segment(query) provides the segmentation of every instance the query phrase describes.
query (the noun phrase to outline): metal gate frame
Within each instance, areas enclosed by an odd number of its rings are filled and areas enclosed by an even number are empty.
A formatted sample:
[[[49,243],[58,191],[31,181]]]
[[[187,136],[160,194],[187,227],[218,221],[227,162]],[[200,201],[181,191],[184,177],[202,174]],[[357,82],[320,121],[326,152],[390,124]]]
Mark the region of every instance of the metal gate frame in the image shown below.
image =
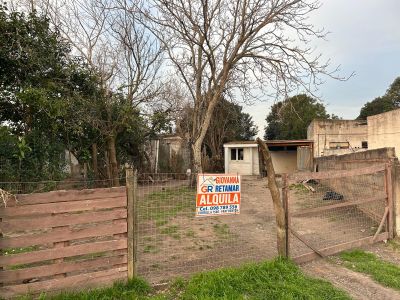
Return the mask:
[[[285,211],[286,221],[286,252],[288,257],[290,257],[290,233],[314,252],[291,258],[297,263],[303,263],[320,257],[324,257],[338,253],[345,250],[370,244],[381,241],[390,239],[394,237],[393,204],[392,165],[393,164],[387,163],[365,168],[348,170],[315,172],[304,172],[292,174],[283,174],[282,179],[283,183],[282,192],[282,200]],[[291,225],[291,217],[323,211],[335,208],[352,206],[369,203],[379,200],[385,200],[386,206],[377,230],[373,236],[366,237],[320,249],[316,247],[294,229]],[[288,194],[289,187],[291,184],[310,179],[330,179],[372,174],[380,171],[384,171],[384,186],[386,197],[382,199],[382,197],[373,197],[351,202],[345,202],[307,209],[300,212],[293,213],[290,209],[290,202]],[[385,231],[381,233],[380,232],[386,223]]]

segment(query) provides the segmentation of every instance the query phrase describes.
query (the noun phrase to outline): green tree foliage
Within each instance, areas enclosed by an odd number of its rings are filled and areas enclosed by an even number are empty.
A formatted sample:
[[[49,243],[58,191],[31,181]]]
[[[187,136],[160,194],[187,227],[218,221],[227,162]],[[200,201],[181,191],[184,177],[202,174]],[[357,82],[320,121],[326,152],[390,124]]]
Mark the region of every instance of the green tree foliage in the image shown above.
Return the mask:
[[[76,119],[76,108],[71,111],[69,99],[73,98],[75,104],[82,93],[82,89],[86,87],[87,76],[82,76],[82,64],[77,60],[69,59],[70,48],[60,37],[56,29],[51,29],[48,20],[33,13],[28,15],[18,12],[8,12],[5,6],[0,6],[0,55],[0,116],[0,123],[9,128],[3,127],[1,143],[5,142],[13,144],[9,151],[12,157],[18,155],[18,161],[15,166],[12,159],[6,163],[20,180],[31,180],[51,178],[56,179],[62,179],[65,161],[63,156],[65,148],[64,143],[65,132]],[[2,162],[7,155],[2,153]]]
[[[204,154],[207,154],[211,159],[211,165],[212,171],[219,171],[223,170],[223,144],[230,141],[241,141],[254,139],[258,132],[258,129],[251,116],[247,113],[243,112],[243,107],[235,103],[233,103],[225,99],[221,99],[218,103],[214,111],[209,128],[204,139],[202,148]],[[184,109],[183,116],[178,122],[177,133],[183,136],[189,136],[188,133],[192,131],[192,108],[188,106]]]
[[[368,102],[361,108],[360,113],[357,119],[366,120],[368,116],[370,116],[378,114],[400,108],[400,77],[397,77],[390,86],[384,95],[376,98],[372,101]]]
[[[267,115],[266,120],[268,125],[265,128],[264,139],[268,140],[281,139],[305,139],[307,136],[307,128],[313,119],[319,118],[320,119],[338,119],[338,117],[334,115],[330,115],[327,113],[324,105],[315,99],[304,94],[300,94],[289,98],[284,101],[280,101],[274,104],[271,108],[271,112]]]

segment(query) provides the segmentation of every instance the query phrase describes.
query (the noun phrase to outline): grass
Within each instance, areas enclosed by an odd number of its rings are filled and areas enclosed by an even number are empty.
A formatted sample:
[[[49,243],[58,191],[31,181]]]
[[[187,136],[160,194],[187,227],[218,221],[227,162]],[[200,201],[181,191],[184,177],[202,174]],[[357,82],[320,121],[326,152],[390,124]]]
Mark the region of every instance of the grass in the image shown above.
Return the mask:
[[[343,262],[344,266],[352,270],[369,275],[377,282],[385,286],[399,290],[400,290],[400,267],[392,263],[382,260],[372,253],[370,253],[360,250],[354,250],[352,251],[343,252],[340,257]]]
[[[159,251],[155,245],[146,245],[144,248],[143,252],[146,253],[155,253],[159,252]]]
[[[303,194],[307,194],[311,192],[302,184],[300,183],[296,184],[291,184],[289,187],[290,190],[295,190],[296,193]]]
[[[37,246],[31,246],[27,247],[11,248],[8,248],[0,249],[0,255],[4,255],[5,256],[17,254],[30,252],[39,250],[39,247]]]
[[[235,268],[226,268],[197,274],[188,280],[179,278],[172,283],[167,290],[157,292],[151,289],[145,281],[138,279],[124,283],[115,283],[112,287],[87,291],[71,293],[64,293],[54,296],[41,295],[41,300],[65,300],[76,299],[80,300],[99,299],[123,299],[166,300],[179,299],[183,300],[240,299],[318,299],[351,299],[344,291],[339,290],[329,283],[325,281],[308,277],[293,263],[285,259],[277,258],[278,259],[257,264],[250,264]]]
[[[229,238],[231,234],[229,227],[227,224],[216,224],[214,225],[213,226],[214,232],[216,233],[219,238]]]
[[[148,214],[143,216],[143,220],[153,220],[158,227],[162,226],[167,224],[169,220],[177,216],[179,212],[186,211],[194,213],[195,190],[191,188],[187,187],[176,187],[178,188],[165,189],[167,190],[154,192],[146,196],[145,200],[140,202],[142,206],[138,208],[142,208]]]
[[[167,235],[175,239],[180,239],[181,237],[181,236],[178,231],[179,227],[180,226],[175,225],[171,225],[161,229],[160,232],[162,234]]]

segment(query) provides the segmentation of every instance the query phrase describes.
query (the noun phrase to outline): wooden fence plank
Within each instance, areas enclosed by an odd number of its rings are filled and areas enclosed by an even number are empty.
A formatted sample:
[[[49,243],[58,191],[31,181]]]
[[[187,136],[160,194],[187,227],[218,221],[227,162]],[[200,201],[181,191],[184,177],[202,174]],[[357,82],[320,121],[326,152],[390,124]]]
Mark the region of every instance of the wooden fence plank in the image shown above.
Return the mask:
[[[108,211],[86,212],[78,214],[71,214],[52,216],[46,216],[38,218],[33,217],[31,218],[16,219],[4,220],[0,224],[0,228],[1,232],[6,233],[20,231],[41,229],[45,229],[58,226],[83,224],[107,221],[116,219],[127,218],[127,213],[126,209],[115,209]]]
[[[125,279],[127,267],[121,267],[119,268],[114,268],[109,270],[87,273],[78,275],[32,283],[17,285],[5,286],[0,288],[0,293],[3,297],[8,298],[12,297],[16,295],[28,294],[30,293],[35,294],[43,292],[55,291],[69,288],[68,289],[85,286],[86,287],[96,283],[97,282],[111,282],[118,279]]]
[[[289,184],[310,179],[327,179],[342,178],[346,177],[363,175],[370,174],[385,170],[385,166],[384,164],[378,165],[364,168],[348,170],[341,170],[337,171],[337,170],[318,172],[304,172],[294,173],[289,175]]]
[[[56,228],[48,232],[39,234],[24,235],[16,237],[5,237],[0,240],[0,248],[9,248],[24,247],[38,245],[42,245],[52,243],[68,241],[72,241],[78,239],[88,238],[92,237],[112,235],[114,234],[127,233],[127,225],[125,219],[117,223],[111,224],[103,224],[86,228],[81,229],[61,228]]]
[[[44,204],[40,204],[28,205],[12,207],[0,208],[0,215],[4,220],[8,217],[25,216],[45,214],[58,213],[73,212],[93,210],[102,209],[113,208],[126,206],[127,201],[125,196],[123,197],[110,198],[98,200],[86,200],[69,202],[65,202]]]
[[[115,187],[111,188],[101,188],[95,189],[75,190],[71,190],[55,191],[43,193],[21,194],[16,195],[17,199],[17,206],[25,205],[40,204],[50,203],[65,202],[73,201],[90,200],[106,198],[125,197],[125,187]]]
[[[95,269],[101,267],[108,266],[110,267],[114,265],[125,264],[127,263],[127,255],[121,255],[117,256],[114,256],[98,258],[76,262],[65,262],[57,264],[53,264],[28,268],[16,270],[5,270],[0,273],[0,282],[7,283],[29,279],[50,276],[58,274],[80,271],[85,271]]]
[[[382,195],[382,196],[365,199],[357,201],[351,201],[342,202],[337,204],[329,205],[322,206],[303,210],[291,213],[291,217],[297,217],[307,215],[312,213],[321,212],[327,210],[344,207],[360,205],[365,204],[376,201],[383,200],[385,199],[385,195]]]
[[[120,239],[118,240],[114,240],[90,243],[69,246],[58,249],[48,249],[30,252],[17,254],[8,256],[0,256],[0,266],[4,266],[3,267],[12,265],[25,264],[49,260],[93,253],[109,251],[127,248],[127,239]]]
[[[327,256],[335,254],[348,249],[360,247],[366,245],[372,244],[379,241],[386,240],[390,237],[387,231],[378,235],[375,240],[373,236],[368,237],[359,239],[354,241],[344,243],[329,247],[318,250],[325,256]],[[313,252],[305,254],[292,258],[297,263],[302,263],[307,262],[320,257],[317,253]]]

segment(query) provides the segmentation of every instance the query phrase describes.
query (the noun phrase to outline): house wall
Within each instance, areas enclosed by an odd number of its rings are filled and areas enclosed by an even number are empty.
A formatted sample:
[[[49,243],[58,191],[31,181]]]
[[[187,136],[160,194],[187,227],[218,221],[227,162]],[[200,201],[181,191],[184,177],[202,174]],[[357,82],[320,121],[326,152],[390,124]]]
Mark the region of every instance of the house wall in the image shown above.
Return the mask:
[[[397,155],[400,155],[400,109],[395,110],[384,113],[377,115],[371,116],[367,118],[368,126],[368,143],[369,149],[374,149],[386,147],[394,147]]]
[[[276,174],[287,173],[293,173],[297,168],[297,151],[270,151],[271,155],[272,161]]]
[[[257,150],[257,148],[249,147],[243,147],[243,160],[231,160],[230,153],[230,149],[232,148],[226,148],[225,153],[225,161],[227,158],[227,169],[225,169],[225,173],[237,173],[241,175],[253,175],[253,170],[254,160],[252,156],[254,152],[253,148]],[[258,162],[257,165],[258,167]]]
[[[367,124],[365,121],[351,120],[313,120],[309,126],[307,132],[307,139],[314,141],[314,157],[317,157],[329,155],[339,155],[347,153],[351,153],[360,151],[364,151],[367,149],[362,149],[362,141],[368,141],[368,133]],[[350,146],[348,149],[330,149],[330,142],[348,142]]]
[[[258,148],[256,147],[252,148],[251,147],[253,154],[252,156],[253,160],[253,164],[252,169],[253,167],[252,174],[254,175],[258,175],[260,174],[259,159],[259,155]]]

